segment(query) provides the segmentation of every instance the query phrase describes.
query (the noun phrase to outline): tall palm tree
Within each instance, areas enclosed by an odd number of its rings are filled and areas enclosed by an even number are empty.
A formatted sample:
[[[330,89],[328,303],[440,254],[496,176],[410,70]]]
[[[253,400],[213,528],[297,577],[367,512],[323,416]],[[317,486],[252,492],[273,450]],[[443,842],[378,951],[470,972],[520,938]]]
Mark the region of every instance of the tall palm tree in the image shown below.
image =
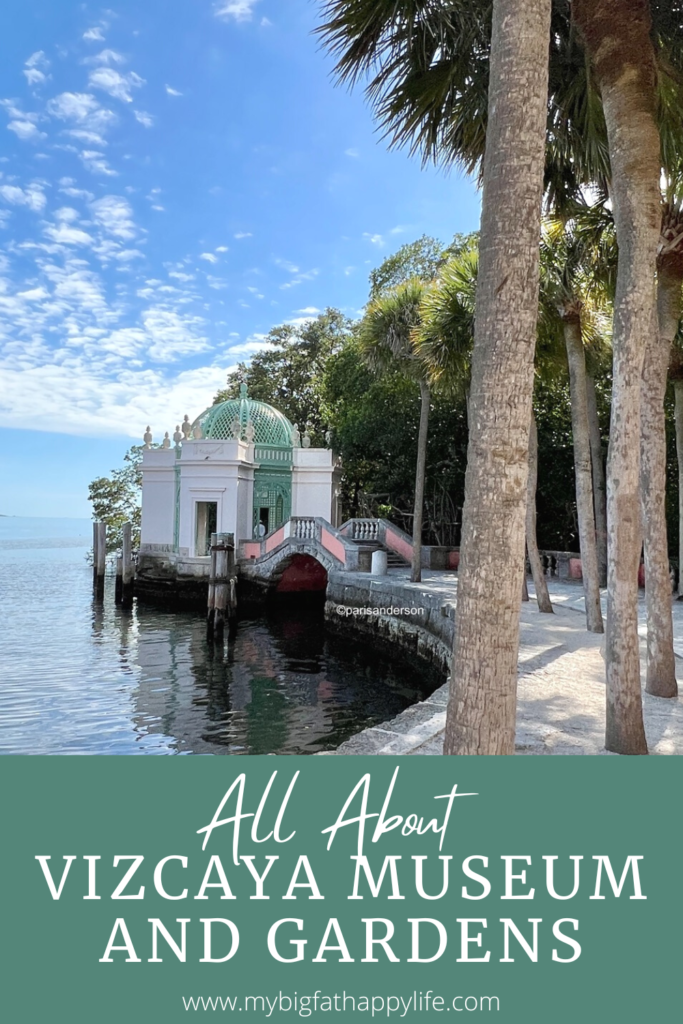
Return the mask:
[[[608,303],[603,289],[595,287],[596,281],[590,273],[596,256],[595,250],[575,228],[575,222],[546,221],[541,249],[542,284],[541,321],[547,339],[552,343],[553,336],[560,335],[566,355],[569,372],[577,509],[587,627],[590,632],[604,633],[600,601],[600,583],[593,481],[593,463],[588,398],[588,378],[586,362],[586,343],[599,344],[607,329]]]
[[[539,251],[547,97],[550,0],[493,0],[488,117],[484,170],[470,406],[470,421],[452,678],[444,746],[445,754],[514,754],[520,604],[523,580],[529,444],[539,280]]]
[[[642,309],[653,304],[653,171],[660,149],[656,116],[669,138],[679,137],[683,23],[680,0],[552,0],[545,187],[556,204],[583,183],[611,180],[622,261],[616,307],[615,366],[612,423],[615,442],[610,444],[608,501],[611,525],[607,659],[607,742],[610,749],[637,752],[645,750],[638,668],[636,565],[639,404],[636,395],[646,334]],[[490,81],[500,54],[493,54],[492,29],[505,11],[515,24],[515,4],[500,0],[491,7],[490,0],[460,0],[446,5],[424,0],[327,0],[321,34],[336,57],[339,77],[351,81],[369,73],[368,95],[392,144],[407,144],[427,158],[487,170],[483,149],[490,150],[489,115],[500,112],[489,102]],[[501,663],[501,686],[510,686],[508,662]],[[546,26],[549,4],[542,3],[539,29]],[[654,76],[653,37],[657,43],[659,74]],[[509,214],[518,220],[527,207],[521,206]],[[583,38],[574,31],[573,18],[579,22]],[[627,150],[637,155],[629,164]]]
[[[462,396],[463,388],[468,405],[471,374],[471,358],[474,335],[474,319],[478,270],[478,250],[472,245],[447,263],[441,272],[434,288],[426,294],[422,309],[422,322],[415,335],[417,349],[429,367],[432,381],[443,390],[448,390]],[[553,612],[537,543],[536,524],[536,495],[538,458],[536,424],[532,414],[529,453],[529,476],[527,496],[526,529],[527,552],[534,582],[539,610],[546,613]]]
[[[418,436],[413,525],[413,548],[411,572],[411,582],[421,581],[421,562],[423,515],[429,416],[431,396],[427,368],[413,346],[413,332],[420,322],[421,305],[430,285],[419,278],[413,278],[379,295],[371,301],[366,310],[359,329],[359,344],[366,361],[377,370],[398,368],[417,381],[420,391],[421,410]]]
[[[640,383],[646,346],[655,324],[655,270],[661,223],[660,173],[662,164],[660,135],[657,117],[656,68],[649,0],[574,0],[571,10],[584,39],[601,92],[609,142],[611,187],[619,254],[613,338],[614,367],[607,491],[608,530],[608,596],[606,653],[607,687],[606,748],[617,753],[646,754],[647,748],[642,712],[637,614],[637,578],[641,547],[640,494]]]
[[[683,210],[681,206],[681,178],[679,173],[666,181],[665,202],[657,261],[657,318],[652,327],[645,354],[641,387],[641,493],[645,570],[647,621],[647,653],[646,690],[656,696],[669,698],[678,696],[675,661],[665,500],[666,486],[666,435],[664,401],[673,346],[681,319],[683,279]]]

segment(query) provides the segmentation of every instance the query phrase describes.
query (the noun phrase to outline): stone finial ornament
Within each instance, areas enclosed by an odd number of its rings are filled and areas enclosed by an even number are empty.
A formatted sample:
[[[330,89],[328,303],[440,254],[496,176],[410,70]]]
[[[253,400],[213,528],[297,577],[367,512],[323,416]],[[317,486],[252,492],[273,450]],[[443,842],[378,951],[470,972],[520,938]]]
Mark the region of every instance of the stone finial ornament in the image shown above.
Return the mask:
[[[201,423],[197,423],[192,430],[192,435],[195,440],[201,440],[203,436],[202,428],[200,424]]]
[[[189,420],[189,416],[186,414],[184,417],[181,429],[185,440],[188,440],[190,437],[192,432],[192,428]]]
[[[298,428],[298,424],[294,423],[292,429],[292,444],[295,449],[301,446],[301,436],[300,432]]]
[[[302,444],[303,448],[309,448],[311,445],[310,428],[310,424],[307,424],[305,430],[303,437]]]
[[[163,439],[162,446],[165,449],[170,449],[171,443],[168,430],[166,431]]]
[[[332,434],[331,430],[328,429],[325,433],[325,442],[328,447],[331,447],[332,439]]]
[[[184,434],[181,431],[179,425],[176,425],[175,431],[173,435],[173,440],[177,448],[180,445],[184,438]]]
[[[255,428],[254,424],[250,420],[247,424],[245,432],[245,437],[248,444],[252,444],[254,442],[255,432]]]
[[[239,390],[240,399],[247,399],[248,395],[248,388],[245,382],[240,385],[240,392]]]
[[[145,445],[145,449],[150,449],[152,443],[153,437],[150,426],[148,425],[144,434],[143,438]]]
[[[230,429],[231,435],[233,439],[240,440],[242,431],[241,422],[240,417],[235,417],[232,421],[230,425]]]

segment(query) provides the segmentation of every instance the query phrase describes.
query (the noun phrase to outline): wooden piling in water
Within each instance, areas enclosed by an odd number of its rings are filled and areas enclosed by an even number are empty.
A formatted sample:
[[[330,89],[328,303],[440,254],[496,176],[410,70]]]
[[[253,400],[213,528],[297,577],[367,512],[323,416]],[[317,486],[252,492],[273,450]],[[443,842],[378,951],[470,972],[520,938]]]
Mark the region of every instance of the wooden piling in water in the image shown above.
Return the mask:
[[[130,522],[123,524],[122,533],[122,573],[121,604],[123,608],[131,608],[133,601],[135,571],[132,554],[132,524]]]
[[[121,555],[117,555],[116,562],[115,594],[115,605],[122,605],[123,577],[123,559]]]
[[[93,534],[93,579],[95,596],[98,600],[102,600],[104,596],[105,570],[106,568],[106,524],[101,522],[94,523]]]
[[[236,579],[234,569],[234,534],[214,534],[211,539],[211,565],[209,583],[207,623],[207,639],[218,644],[223,644],[226,620],[233,618],[236,613]]]
[[[216,562],[217,554],[216,549],[217,537],[216,533],[212,533],[211,536],[210,559],[211,558],[208,590],[207,611],[207,642],[213,641],[215,592]]]

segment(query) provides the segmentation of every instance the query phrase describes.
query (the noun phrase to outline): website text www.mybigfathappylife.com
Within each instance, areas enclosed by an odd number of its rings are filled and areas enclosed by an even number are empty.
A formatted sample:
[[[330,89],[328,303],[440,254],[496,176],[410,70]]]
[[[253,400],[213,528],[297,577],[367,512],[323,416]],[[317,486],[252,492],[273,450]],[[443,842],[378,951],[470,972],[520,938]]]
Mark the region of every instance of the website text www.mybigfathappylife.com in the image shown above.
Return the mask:
[[[372,1017],[385,1017],[397,1016],[403,1018],[416,1013],[439,1012],[452,1009],[460,1012],[489,1011],[500,1011],[500,1002],[497,996],[458,995],[445,997],[439,996],[429,990],[425,992],[415,990],[410,996],[386,995],[352,995],[345,992],[328,995],[320,991],[310,994],[287,993],[280,992],[274,996],[253,995],[242,998],[227,996],[182,996],[184,1009],[189,1012],[237,1012],[246,1011],[257,1012],[268,1018],[277,1013],[292,1013],[296,1016],[307,1017],[319,1012],[365,1013]]]

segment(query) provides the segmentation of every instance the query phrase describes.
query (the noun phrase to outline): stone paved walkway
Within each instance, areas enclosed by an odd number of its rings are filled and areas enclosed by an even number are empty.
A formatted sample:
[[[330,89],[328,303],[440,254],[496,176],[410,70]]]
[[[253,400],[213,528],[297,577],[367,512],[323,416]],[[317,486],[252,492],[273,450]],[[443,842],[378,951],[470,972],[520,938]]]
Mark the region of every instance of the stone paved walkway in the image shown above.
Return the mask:
[[[531,601],[522,605],[519,666],[518,705],[516,745],[518,754],[604,754],[605,700],[603,637],[586,632],[583,611],[583,594],[581,585],[551,581],[550,588],[555,614],[551,616],[539,613],[531,590]],[[395,719],[354,736],[337,750],[336,754],[411,754],[437,755],[442,753],[448,688],[447,683],[426,701],[408,709]],[[654,754],[683,754],[683,659],[683,620],[683,602],[673,602],[675,645],[682,696],[675,700],[664,700],[644,694],[644,718],[650,752]],[[406,592],[426,591],[440,594],[445,602],[454,602],[458,577],[451,573],[425,572],[422,584],[411,584],[401,570],[393,570],[391,576],[402,577]],[[641,594],[639,634],[645,636],[644,601]],[[644,655],[644,643],[641,639],[641,659]]]

